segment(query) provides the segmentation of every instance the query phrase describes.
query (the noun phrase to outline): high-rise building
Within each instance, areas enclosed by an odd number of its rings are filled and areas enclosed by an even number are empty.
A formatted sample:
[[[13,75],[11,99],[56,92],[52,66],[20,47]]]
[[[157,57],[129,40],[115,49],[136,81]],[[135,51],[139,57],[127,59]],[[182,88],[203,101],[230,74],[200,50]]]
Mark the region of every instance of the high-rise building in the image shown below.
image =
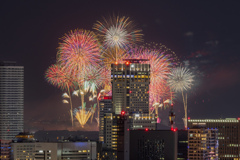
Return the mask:
[[[23,131],[23,127],[24,123],[23,121],[24,99],[24,67],[22,66],[17,66],[15,62],[3,61],[5,62],[0,62],[0,139],[8,140],[12,140],[18,133]]]
[[[126,59],[124,64],[120,64],[116,63],[111,65],[111,73],[112,93],[112,97],[104,97],[100,102],[100,126],[99,139],[103,144],[103,149],[107,153],[102,156],[106,157],[110,153],[113,159],[129,159],[129,130],[156,130],[156,116],[153,114],[149,114],[149,95],[150,73],[150,64],[142,63],[140,62],[145,61],[149,61],[144,59]]]
[[[238,160],[240,157],[239,152],[240,154],[240,119],[232,118],[228,118],[224,119],[189,119],[188,122],[188,126],[189,128],[193,128],[195,125],[199,125],[205,126],[206,129],[218,129],[218,139],[219,143],[218,152],[218,157],[222,160]]]
[[[148,60],[136,59],[129,59],[123,64],[111,64],[111,79],[112,85],[113,107],[113,112],[116,114],[121,114],[121,111],[124,111],[130,114],[135,113],[149,113],[149,95],[150,73],[150,64],[143,64],[139,62],[143,61],[147,61]]]

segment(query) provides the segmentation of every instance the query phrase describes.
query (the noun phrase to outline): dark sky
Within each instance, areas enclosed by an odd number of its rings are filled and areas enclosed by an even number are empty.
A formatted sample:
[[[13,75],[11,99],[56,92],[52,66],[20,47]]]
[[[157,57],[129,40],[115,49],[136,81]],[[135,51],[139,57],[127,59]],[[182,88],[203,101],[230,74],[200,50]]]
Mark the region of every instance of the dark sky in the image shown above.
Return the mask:
[[[63,1],[20,1],[7,0],[1,1],[0,10],[0,42],[0,60],[6,60],[17,61],[17,64],[25,66],[25,126],[26,130],[48,129],[69,129],[70,123],[68,112],[68,108],[61,103],[61,96],[62,92],[47,83],[44,78],[44,72],[51,64],[55,63],[58,44],[61,37],[69,31],[78,28],[92,30],[92,26],[97,20],[101,20],[102,16],[107,17],[114,15],[124,15],[131,18],[139,28],[143,30],[145,43],[155,42],[164,44],[173,50],[181,60],[189,64],[196,75],[196,84],[189,93],[189,116],[192,118],[215,118],[240,117],[239,103],[240,77],[239,34],[239,10],[237,1],[174,1],[170,2],[162,1],[148,1],[144,0],[132,1],[104,1],[94,0],[83,1],[79,0]],[[181,128],[182,127],[183,107],[180,96],[175,106],[177,120],[176,124]],[[167,125],[167,120],[168,110],[161,112],[162,123]],[[96,124],[86,126],[85,130],[96,130]]]

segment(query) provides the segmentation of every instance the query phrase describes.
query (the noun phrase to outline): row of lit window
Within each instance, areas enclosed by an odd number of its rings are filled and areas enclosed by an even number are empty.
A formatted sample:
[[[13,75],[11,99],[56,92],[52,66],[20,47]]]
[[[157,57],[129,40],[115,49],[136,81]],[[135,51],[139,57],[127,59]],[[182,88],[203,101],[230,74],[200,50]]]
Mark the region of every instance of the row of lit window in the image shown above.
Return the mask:
[[[219,119],[213,120],[212,119],[206,120],[190,120],[192,119],[188,120],[188,122],[240,122],[237,120],[217,120]]]

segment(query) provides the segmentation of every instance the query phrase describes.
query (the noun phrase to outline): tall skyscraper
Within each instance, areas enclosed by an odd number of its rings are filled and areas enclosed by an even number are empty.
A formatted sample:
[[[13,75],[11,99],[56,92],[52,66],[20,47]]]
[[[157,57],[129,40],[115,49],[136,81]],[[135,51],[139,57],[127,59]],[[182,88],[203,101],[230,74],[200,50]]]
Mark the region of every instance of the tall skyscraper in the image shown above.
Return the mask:
[[[16,62],[4,61],[5,62],[0,62],[0,139],[8,140],[12,140],[18,133],[23,131],[23,127],[24,123],[23,119],[24,103],[24,67],[22,66],[18,66],[17,67]]]
[[[222,160],[238,160],[240,157],[240,119],[232,118],[228,118],[224,119],[189,119],[188,122],[188,126],[189,128],[193,128],[196,125],[200,125],[204,126],[205,125],[207,129],[218,129],[218,139],[219,143],[218,152],[218,158],[220,158]]]
[[[135,113],[149,113],[149,95],[150,73],[150,64],[143,64],[139,62],[143,61],[147,61],[148,60],[138,59],[128,59],[124,64],[120,64],[116,63],[111,65],[111,79],[112,85],[113,107],[113,112],[116,114],[121,114],[121,111],[124,111],[130,114]]]
[[[156,116],[153,114],[149,114],[149,95],[150,73],[150,64],[142,63],[144,61],[149,61],[144,59],[126,59],[124,63],[120,64],[116,63],[111,65],[111,73],[112,93],[112,97],[104,97],[100,102],[100,114],[99,139],[103,144],[103,150],[110,151],[114,156],[116,152],[118,154],[111,159],[129,159],[129,130],[156,130]]]

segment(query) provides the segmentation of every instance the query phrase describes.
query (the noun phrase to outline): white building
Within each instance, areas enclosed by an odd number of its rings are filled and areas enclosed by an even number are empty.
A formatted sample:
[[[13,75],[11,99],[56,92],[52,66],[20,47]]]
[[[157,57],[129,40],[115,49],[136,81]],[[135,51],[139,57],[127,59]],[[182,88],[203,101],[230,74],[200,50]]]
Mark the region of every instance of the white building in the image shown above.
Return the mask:
[[[0,139],[7,140],[12,140],[18,133],[23,131],[23,127],[24,123],[23,120],[24,98],[24,67],[22,66],[17,66],[15,62],[11,62],[3,61],[5,62],[0,62]]]
[[[96,142],[64,142],[60,143],[36,142],[31,142],[27,143],[12,143],[12,151],[13,149],[12,156],[12,160],[36,160],[34,159],[41,160],[50,160],[48,159],[57,160],[70,160],[68,159],[75,160],[96,160],[97,152],[97,146]]]

